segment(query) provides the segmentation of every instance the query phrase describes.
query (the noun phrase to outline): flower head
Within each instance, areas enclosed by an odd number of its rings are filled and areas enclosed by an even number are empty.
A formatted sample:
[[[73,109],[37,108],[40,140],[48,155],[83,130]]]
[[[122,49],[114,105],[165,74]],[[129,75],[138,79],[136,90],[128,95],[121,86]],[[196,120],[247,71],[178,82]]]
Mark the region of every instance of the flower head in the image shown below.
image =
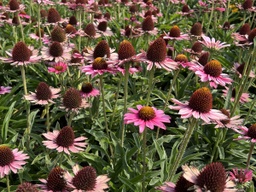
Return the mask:
[[[246,169],[242,169],[234,168],[235,169],[231,169],[233,170],[229,172],[230,178],[230,180],[234,181],[236,183],[243,184],[247,182],[252,180],[253,175],[253,171],[251,170]]]
[[[78,165],[73,166],[73,170],[74,176],[68,173],[64,175],[67,180],[69,186],[74,189],[73,192],[84,192],[82,191],[91,192],[103,192],[108,188],[108,184],[106,183],[110,180],[109,179],[106,175],[103,175],[97,176],[96,170],[93,167],[89,166],[84,167],[81,169],[80,170]]]
[[[194,23],[190,31],[190,34],[194,36],[201,37],[201,36],[203,32],[202,24],[198,22]]]
[[[252,124],[248,129],[246,126],[240,126],[236,129],[232,129],[235,131],[239,133],[241,135],[235,140],[248,140],[252,142],[252,143],[256,143],[256,124]]]
[[[194,92],[190,98],[189,102],[187,102],[183,103],[175,99],[172,99],[173,102],[179,106],[169,106],[170,109],[179,110],[179,114],[181,114],[181,118],[188,118],[192,116],[197,119],[201,118],[204,122],[209,123],[212,121],[217,120],[223,120],[227,118],[221,111],[214,109],[212,109],[212,102],[213,100],[212,95],[210,91],[207,87],[203,87],[203,88],[198,89]]]
[[[144,130],[146,126],[147,127],[153,130],[155,125],[156,126],[165,130],[166,128],[167,127],[163,124],[166,123],[170,123],[170,118],[169,116],[164,114],[164,112],[153,107],[147,106],[137,105],[137,108],[138,110],[130,108],[127,110],[131,111],[127,113],[124,115],[124,120],[125,124],[129,124],[132,123],[136,126],[139,126],[139,131],[141,134]]]
[[[9,87],[0,86],[0,95],[7,94],[5,93],[10,93],[11,91],[11,87],[7,86]]]
[[[45,105],[50,103],[54,103],[54,101],[52,99],[58,98],[59,96],[60,89],[49,87],[50,86],[43,82],[41,82],[38,84],[35,94],[34,92],[30,92],[30,94],[24,96],[26,100],[32,101],[31,102],[36,104]]]
[[[25,183],[20,184],[16,190],[15,192],[39,192],[39,191],[36,186],[37,185],[34,185],[28,182],[23,182]]]
[[[180,28],[176,25],[174,26],[170,29],[169,34],[163,37],[164,39],[177,40],[188,40],[189,38],[188,34],[185,34],[181,33]]]
[[[48,67],[48,72],[58,74],[63,73],[67,70],[67,66],[68,67],[66,63],[60,61],[54,64],[53,65],[52,67]]]
[[[81,88],[80,92],[82,96],[82,97],[86,98],[93,97],[100,95],[100,91],[99,90],[94,88],[91,83],[83,83]]]
[[[203,40],[204,41],[200,41],[203,45],[210,49],[212,49],[219,50],[223,48],[228,47],[231,45],[224,42],[220,42],[218,39],[216,42],[215,38],[212,38],[211,40],[211,38],[204,35],[202,36]]]
[[[72,128],[68,126],[64,126],[60,131],[56,130],[55,130],[52,132],[45,133],[42,135],[48,139],[47,141],[43,141],[43,143],[47,148],[51,149],[55,149],[59,152],[63,152],[67,154],[70,154],[70,151],[74,153],[79,153],[77,152],[83,151],[87,144],[88,143],[84,142],[87,138],[81,136],[77,138],[75,138],[74,132]]]
[[[28,156],[17,149],[15,149],[11,150],[8,146],[4,145],[0,145],[0,178],[2,178],[6,175],[9,175],[11,171],[16,174],[19,169],[22,169],[22,165],[24,165],[26,164],[25,160],[29,158]]]
[[[249,93],[242,93],[240,99],[239,97],[239,102],[241,103],[245,103],[250,101],[250,98]],[[234,102],[236,97],[237,92],[235,88],[233,88],[231,94],[231,96],[230,101]],[[226,88],[222,90],[223,94],[223,98],[224,97],[226,98],[228,94],[229,90],[229,89],[228,87],[224,87]]]

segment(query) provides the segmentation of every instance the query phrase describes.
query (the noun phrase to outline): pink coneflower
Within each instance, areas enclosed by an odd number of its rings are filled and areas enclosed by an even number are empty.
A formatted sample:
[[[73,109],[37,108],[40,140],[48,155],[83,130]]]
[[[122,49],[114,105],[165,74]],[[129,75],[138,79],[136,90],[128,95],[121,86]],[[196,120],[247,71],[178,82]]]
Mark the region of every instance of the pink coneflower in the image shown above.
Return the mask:
[[[250,101],[250,98],[249,93],[242,93],[242,94],[239,100],[240,103],[245,103]],[[234,89],[233,87],[231,96],[230,101],[234,102],[235,101],[236,93],[237,95],[235,88]],[[224,97],[226,98],[228,94],[229,90],[228,86],[227,88],[226,86],[224,90],[222,90],[223,94],[223,98]]]
[[[84,98],[95,97],[99,95],[100,95],[100,91],[99,90],[94,88],[91,83],[83,83],[80,91],[82,97]]]
[[[39,191],[36,185],[34,185],[28,182],[23,182],[25,183],[20,184],[17,188],[15,192],[39,192]]]
[[[40,39],[40,34],[41,36],[42,42],[46,43],[47,44],[48,44],[50,40],[49,41],[49,36],[45,34],[43,29],[40,29],[40,31],[38,30],[37,29],[36,33],[32,33],[28,35],[33,39],[38,40]]]
[[[229,110],[223,109],[219,110],[225,115],[227,116],[227,119],[223,120],[216,120],[215,123],[218,124],[214,127],[217,128],[235,128],[235,129],[242,125],[243,121],[244,120],[239,118],[241,117],[238,115],[231,117],[230,118],[230,114]]]
[[[17,42],[11,52],[7,51],[6,52],[7,55],[11,57],[9,58],[0,57],[0,61],[1,60],[6,63],[11,63],[11,65],[19,66],[22,65],[28,65],[30,64],[39,62],[39,61],[41,57],[39,56],[38,55],[38,50],[36,50],[32,47],[27,47],[27,45],[23,42]]]
[[[235,169],[231,169],[233,170],[229,172],[230,178],[230,180],[234,181],[234,182],[239,184],[243,184],[247,182],[252,180],[253,175],[253,171],[251,170],[246,169],[242,169],[234,168]]]
[[[199,22],[195,22],[197,23],[194,23],[190,30],[190,32],[191,36],[195,36],[197,38],[201,38],[201,37],[203,34],[203,28],[201,23]]]
[[[178,64],[176,65],[180,65],[185,68],[186,67],[188,67],[192,65],[192,63],[188,61],[188,59],[186,55],[182,54],[178,54],[175,58],[174,61]]]
[[[218,40],[216,42],[215,38],[212,38],[211,40],[211,38],[204,35],[202,36],[203,40],[204,41],[200,41],[203,45],[210,49],[212,49],[219,50],[223,48],[228,47],[231,45],[226,43],[227,42],[222,42]]]
[[[256,143],[256,124],[251,125],[248,129],[246,126],[238,126],[240,127],[236,129],[232,129],[235,131],[240,134],[242,134],[235,140],[248,140],[252,143]]]
[[[153,130],[155,125],[156,126],[165,130],[166,128],[167,127],[163,124],[166,123],[170,123],[170,119],[171,119],[169,116],[164,114],[164,111],[156,109],[156,108],[148,106],[137,105],[137,108],[138,110],[131,108],[127,109],[131,112],[126,113],[124,116],[124,120],[125,124],[129,124],[132,123],[136,126],[139,126],[139,131],[141,134],[144,130],[146,126],[147,127]]]
[[[98,22],[100,23],[94,24],[96,25],[95,27],[97,28],[97,32],[103,35],[104,36],[113,36],[113,32],[111,30],[108,26],[108,22],[103,20],[103,21]]]
[[[67,70],[67,66],[68,67],[66,63],[62,62],[58,62],[54,64],[53,65],[52,67],[48,67],[48,72],[58,74],[63,73]]]
[[[16,0],[10,0],[8,4],[9,5],[5,7],[5,11],[7,12],[14,13],[22,11],[25,9],[25,5],[21,4]]]
[[[241,64],[238,63],[234,63],[234,69],[237,73],[239,75],[239,79],[240,77],[241,79],[244,72],[245,63]],[[249,77],[254,78],[255,76],[254,72],[252,71],[250,71]]]
[[[97,32],[97,31],[93,23],[89,23],[89,25],[88,23],[82,31],[80,31],[78,32],[82,35],[80,36],[83,36],[91,38],[97,38],[101,37],[101,34]]]
[[[66,181],[64,177],[64,175],[66,172],[66,171],[59,167],[54,167],[50,172],[47,179],[38,179],[44,184],[40,184],[36,185],[42,190],[39,191],[46,192],[55,192],[59,191],[64,192],[68,192],[71,190],[69,186],[68,186]]]
[[[9,175],[11,171],[16,174],[19,169],[22,169],[22,165],[24,165],[26,164],[25,160],[29,158],[28,156],[17,149],[18,148],[11,150],[8,146],[4,145],[0,145],[0,178],[2,178],[6,175]]]
[[[230,179],[227,175],[224,166],[219,162],[215,162],[205,166],[201,172],[197,168],[193,167],[189,167],[186,165],[182,166],[182,168],[184,172],[183,177],[190,182],[195,184],[196,190],[196,191],[201,192],[206,191],[217,192],[228,192],[237,191],[237,189],[235,189],[235,184]]]
[[[135,38],[141,36],[143,34],[141,30],[137,28],[130,26],[126,26],[125,29],[120,29],[120,34],[121,32],[122,36],[125,36],[129,38]]]
[[[138,54],[137,59],[140,61],[145,62],[149,65],[147,65],[147,70],[151,70],[153,66],[156,66],[156,68],[163,68],[167,70],[167,71],[171,71],[176,69],[178,68],[178,64],[167,56],[166,44],[163,38],[160,37],[154,41],[149,47],[147,52],[143,51],[141,52],[143,53]]]
[[[189,188],[191,188],[194,184],[188,181],[181,175],[179,178],[179,179],[176,184],[176,186],[174,183],[170,182],[164,182],[166,183],[162,186],[156,188],[156,189],[161,191],[164,192],[189,192]]]
[[[159,30],[155,27],[154,26],[154,22],[152,16],[147,16],[143,21],[141,25],[141,28],[138,30],[140,30],[144,33],[147,33],[151,35],[157,35],[158,31]]]
[[[50,103],[54,103],[54,101],[52,99],[58,98],[59,96],[60,89],[56,88],[48,87],[50,86],[43,82],[40,82],[38,85],[35,93],[31,91],[29,95],[24,95],[25,99],[31,101],[33,103],[41,105],[46,105]]]
[[[92,64],[84,66],[83,66],[79,69],[84,73],[88,75],[92,75],[92,77],[93,77],[97,75],[101,75],[107,72],[113,74],[117,73],[116,72],[112,65],[115,62],[108,60],[103,59],[105,58],[99,57],[95,59]]]
[[[47,148],[51,149],[55,149],[59,152],[63,152],[70,155],[70,152],[77,153],[83,151],[87,144],[85,141],[87,138],[82,136],[75,138],[74,132],[72,128],[68,126],[64,126],[60,131],[56,130],[55,130],[52,132],[45,133],[42,135],[48,139],[47,141],[43,141],[43,143]]]
[[[210,91],[207,87],[203,87],[199,89],[198,89],[194,92],[190,98],[189,102],[182,103],[176,99],[172,99],[173,102],[179,106],[174,106],[170,105],[169,107],[170,109],[179,110],[179,114],[181,114],[181,118],[185,118],[186,119],[192,116],[197,119],[201,118],[202,120],[208,124],[212,121],[219,120],[223,120],[227,118],[221,111],[214,109],[212,109],[212,104],[213,100],[212,95]]]
[[[177,40],[187,40],[189,39],[189,35],[187,34],[185,34],[181,33],[180,28],[176,25],[174,26],[170,29],[168,36],[167,34],[163,37],[164,39]]]
[[[211,87],[217,88],[217,85],[225,86],[227,84],[231,84],[233,80],[230,78],[229,78],[228,74],[222,73],[222,66],[220,62],[216,60],[210,60],[205,66],[199,65],[197,66],[199,67],[191,67],[190,69],[194,71],[196,75],[198,75],[200,78],[202,82],[209,82]]]
[[[11,91],[11,89],[12,87],[7,86],[9,87],[0,86],[0,95],[7,94],[5,93],[10,93]]]
[[[179,14],[183,16],[188,16],[192,14],[193,12],[194,14],[194,10],[189,8],[190,7],[186,4],[184,4],[182,8],[181,12],[177,12],[177,14]]]
[[[189,49],[185,49],[183,50],[191,54],[191,56],[195,56],[194,55],[196,56],[201,55],[201,54],[203,50],[202,45],[200,42],[196,41],[192,46],[191,49],[187,48]]]
[[[74,176],[67,172],[65,175],[65,177],[67,180],[69,186],[74,190],[71,191],[76,192],[85,192],[83,191],[90,192],[105,192],[105,189],[108,189],[108,185],[107,183],[110,179],[106,176],[108,175],[101,175],[97,176],[96,170],[93,167],[89,166],[84,167],[81,169],[80,170],[78,165],[73,166],[73,170]]]

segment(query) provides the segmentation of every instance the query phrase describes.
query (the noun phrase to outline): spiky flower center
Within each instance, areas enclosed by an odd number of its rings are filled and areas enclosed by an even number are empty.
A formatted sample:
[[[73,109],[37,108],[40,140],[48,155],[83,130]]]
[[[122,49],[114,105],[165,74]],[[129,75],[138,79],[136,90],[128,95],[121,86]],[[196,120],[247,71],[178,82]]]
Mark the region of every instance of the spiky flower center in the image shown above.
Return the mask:
[[[226,21],[223,25],[223,29],[227,30],[230,29],[230,22]]]
[[[39,192],[39,191],[36,186],[28,182],[23,182],[25,183],[20,184],[15,192]]]
[[[185,62],[183,63],[188,62],[188,59],[186,55],[182,54],[178,54],[175,59],[176,62]]]
[[[37,87],[36,92],[36,96],[38,100],[47,100],[51,99],[52,95],[52,93],[49,87],[49,85],[45,84],[47,83],[42,82],[41,81]]]
[[[188,189],[194,185],[194,184],[188,181],[182,176],[180,176],[180,177],[176,184],[175,188],[175,192],[189,192],[189,191]]]
[[[14,16],[12,20],[12,24],[19,25],[20,23],[20,19],[16,16]]]
[[[180,37],[181,32],[179,27],[176,25],[172,27],[169,32],[169,36],[172,37]]]
[[[204,54],[203,52],[199,58],[198,62],[202,65],[205,66],[208,62],[210,55],[210,53],[208,52],[204,52]]]
[[[60,146],[67,148],[73,145],[74,143],[74,141],[75,137],[74,132],[72,128],[68,126],[66,126],[62,128],[59,133],[56,139],[56,143],[59,147]]]
[[[221,120],[221,123],[225,124],[224,125],[229,123],[230,121],[230,113],[225,109],[221,109],[220,111],[225,115],[227,116],[227,119],[223,120]]]
[[[88,93],[92,92],[93,88],[93,87],[91,83],[83,83],[82,86],[81,91],[84,93]]]
[[[73,25],[77,25],[77,20],[75,16],[71,16],[69,19],[69,24]]]
[[[61,17],[58,11],[54,8],[50,8],[48,11],[47,20],[49,23],[55,23],[60,21],[61,19]]]
[[[66,36],[65,32],[62,28],[57,25],[58,26],[55,26],[51,33],[51,37],[52,41],[60,42],[64,42],[66,40]]]
[[[245,35],[250,33],[250,25],[247,23],[246,23],[240,28],[239,32],[240,33],[238,34]]]
[[[187,13],[191,10],[189,8],[188,5],[183,5],[182,10],[182,12]]]
[[[197,36],[201,36],[202,32],[202,24],[198,22],[196,22],[192,27],[190,31],[191,34]]]
[[[209,75],[211,75],[213,77],[219,77],[222,72],[222,67],[220,62],[216,60],[211,60],[211,61],[207,63],[204,67],[204,72]]]
[[[48,176],[47,181],[47,190],[58,191],[60,191],[65,190],[66,186],[66,182],[64,178],[64,173],[65,171],[59,167],[55,167],[57,168],[52,169]]]
[[[73,88],[69,88],[65,93],[63,97],[63,105],[68,109],[76,109],[80,107],[82,103],[82,98],[79,91],[77,89]]]
[[[195,111],[202,113],[208,113],[212,108],[212,95],[210,91],[207,87],[202,87],[194,92],[191,97],[189,101],[189,107]]]
[[[110,49],[108,43],[104,40],[103,40],[99,42],[95,48],[93,53],[93,57],[94,59],[98,57],[105,57],[105,55],[108,59],[110,56]]]
[[[29,48],[28,48],[24,42],[19,42],[17,43],[16,43],[12,51],[12,59],[15,61],[19,61],[21,62],[28,61],[30,60],[31,52]]]
[[[9,3],[10,10],[18,10],[19,8],[19,4],[17,0],[10,0]]]
[[[129,41],[125,40],[121,42],[119,47],[118,54],[119,60],[122,60],[127,59],[135,55],[136,54],[135,50],[133,46]]]
[[[222,164],[218,162],[215,163],[212,163],[206,166],[197,178],[197,185],[202,188],[200,189],[205,189],[206,191],[217,192],[223,192],[226,186],[226,175],[225,170]]]
[[[93,167],[89,166],[87,166],[85,167],[79,171],[77,173],[72,180],[72,184],[79,190],[83,190],[87,191],[92,190],[95,188],[96,182],[96,178],[97,176],[96,171]]]
[[[44,30],[42,29],[36,31],[36,36],[38,36],[38,38],[41,34],[41,37],[44,37]]]
[[[62,45],[58,42],[57,43],[56,41],[52,43],[49,48],[49,54],[53,57],[58,57],[62,56],[64,50],[63,49]]]
[[[252,139],[256,139],[256,123],[252,125],[251,125],[248,130],[247,135],[248,136],[252,138]]]
[[[195,52],[198,53],[202,52],[202,48],[203,50],[202,45],[200,42],[195,42],[192,47],[191,49]]]
[[[13,153],[11,149],[8,147],[3,145],[1,146],[0,147],[0,166],[3,167],[7,165],[9,165],[13,162],[15,158]]]
[[[145,106],[141,108],[138,113],[139,118],[145,121],[148,121],[152,119],[156,116],[155,112],[153,108],[149,106]]]
[[[243,4],[242,5],[242,6],[245,10],[248,9],[252,8],[253,4],[253,1],[251,0],[245,0]]]
[[[54,68],[54,69],[58,71],[62,71],[63,70],[63,66],[59,65],[55,65]]]
[[[153,62],[162,62],[166,59],[167,53],[166,48],[166,44],[163,38],[160,37],[154,41],[149,47],[147,53],[147,59]]]
[[[98,29],[99,30],[105,32],[107,28],[108,23],[106,22],[108,21],[103,21],[99,23],[97,27]]]
[[[152,18],[150,14],[149,16],[146,17],[142,23],[142,30],[145,31],[150,31],[154,30],[154,23]]]
[[[69,34],[75,34],[76,32],[76,30],[74,26],[70,24],[68,24],[65,29],[65,32]]]
[[[94,37],[96,35],[96,31],[94,25],[91,23],[87,24],[88,25],[84,28],[84,32],[88,35],[92,37]]]
[[[237,71],[242,75],[244,70],[245,64],[244,62],[243,64],[242,64],[237,67]]]
[[[252,30],[251,31],[248,36],[248,40],[251,42],[253,42],[253,41],[256,36],[256,28],[255,28]]]
[[[107,64],[105,59],[101,57],[99,57],[95,59],[92,64],[92,68],[95,70],[103,70],[108,68],[108,64]]]

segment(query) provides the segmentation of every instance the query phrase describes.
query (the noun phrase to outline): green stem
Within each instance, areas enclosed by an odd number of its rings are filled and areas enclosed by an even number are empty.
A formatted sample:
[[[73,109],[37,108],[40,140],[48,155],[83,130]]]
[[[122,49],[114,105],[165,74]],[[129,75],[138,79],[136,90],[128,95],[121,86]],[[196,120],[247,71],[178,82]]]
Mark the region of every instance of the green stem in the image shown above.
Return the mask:
[[[213,16],[214,11],[215,12],[214,8],[215,6],[214,1],[212,1],[212,5],[211,10],[212,8],[209,20],[207,27],[206,34],[210,33],[209,32],[209,30]]]
[[[7,192],[11,192],[10,187],[10,182],[9,175],[6,175],[6,180],[7,188]]]
[[[128,90],[128,85],[129,73],[130,63],[125,63],[125,69],[124,84],[124,103],[123,118],[127,110],[127,106]],[[123,148],[124,144],[125,128],[124,118],[123,119],[121,131],[121,145]]]
[[[217,151],[217,147],[222,140],[223,136],[222,134],[222,130],[217,129],[218,132],[217,137],[218,138],[214,145],[213,151],[211,156],[210,163],[214,161],[215,160],[215,156]],[[225,134],[226,136],[226,132],[224,132]]]
[[[195,127],[197,120],[193,118],[189,126],[186,130],[181,142],[181,145],[180,145],[178,154],[175,159],[175,161],[172,166],[169,173],[170,173],[168,180],[172,180],[180,164],[182,158],[184,154],[191,137],[196,126]]]
[[[46,120],[47,132],[49,132],[50,128],[50,122],[49,109],[49,104],[46,104],[45,108],[46,112]]]
[[[145,192],[146,190],[146,172],[147,168],[146,159],[146,150],[147,134],[147,129],[144,129],[143,134],[143,143],[142,147],[143,155],[143,167],[142,174],[143,178],[142,183],[142,192]]]
[[[255,143],[251,143],[250,150],[248,156],[246,165],[246,169],[248,169],[250,164],[250,160],[254,149]]]
[[[71,126],[73,119],[75,115],[75,112],[73,110],[70,114],[68,121],[68,126]]]
[[[24,32],[23,26],[21,22],[21,20],[19,14],[17,14],[19,23],[21,23],[19,25],[21,30],[22,40],[25,44],[24,34],[23,30]]]
[[[148,91],[146,102],[146,105],[149,105],[150,97],[151,94],[153,89],[153,81],[155,69],[155,65],[153,65],[153,68],[149,71],[148,86],[149,86]]]
[[[40,48],[42,45],[42,38],[41,35],[42,37],[41,31],[41,27],[40,29],[41,20],[40,22],[41,17],[40,13],[41,7],[39,3],[38,6],[38,28],[39,42]]]

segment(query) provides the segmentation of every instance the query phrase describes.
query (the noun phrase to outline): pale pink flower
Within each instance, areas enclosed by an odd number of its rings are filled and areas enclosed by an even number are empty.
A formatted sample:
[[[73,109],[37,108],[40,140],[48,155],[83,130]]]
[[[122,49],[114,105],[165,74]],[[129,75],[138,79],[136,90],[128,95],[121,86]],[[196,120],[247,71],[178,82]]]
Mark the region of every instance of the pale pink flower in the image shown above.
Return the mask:
[[[30,94],[24,96],[26,100],[28,100],[33,103],[41,105],[46,105],[55,102],[51,99],[55,99],[59,97],[60,88],[55,88],[49,87],[46,83],[42,82],[41,81],[37,87],[36,92],[30,92]]]
[[[156,189],[161,191],[164,192],[184,192],[182,191],[186,192],[189,191],[189,190],[194,184],[188,181],[181,175],[178,180],[176,184],[175,184],[171,182],[165,182],[163,186],[157,187]]]
[[[231,169],[233,170],[229,172],[230,178],[230,180],[234,181],[236,183],[243,184],[247,182],[252,180],[253,176],[253,171],[251,170],[246,169],[242,169],[234,168],[235,169]]]
[[[202,87],[194,92],[190,98],[189,102],[187,102],[183,103],[178,100],[173,98],[172,101],[179,106],[174,106],[170,105],[169,107],[170,109],[179,110],[179,114],[180,114],[182,118],[186,119],[193,116],[194,118],[199,119],[199,118],[203,120],[203,121],[208,124],[212,122],[210,121],[223,120],[227,118],[221,111],[214,109],[212,109],[212,95],[210,91],[207,87]]]
[[[54,64],[53,65],[52,67],[48,67],[48,72],[57,74],[64,73],[67,69],[67,64],[63,62],[58,62]]]
[[[13,87],[6,86],[8,87],[0,86],[0,95],[7,94],[5,93],[10,93],[11,92],[11,88]]]
[[[163,124],[166,123],[170,123],[170,119],[171,119],[169,116],[164,114],[164,111],[160,110],[159,110],[154,107],[147,106],[137,105],[137,109],[129,108],[127,109],[131,112],[126,113],[124,116],[124,120],[125,124],[129,124],[133,123],[135,126],[139,126],[139,131],[141,134],[144,130],[146,126],[147,127],[153,130],[155,126],[165,130],[166,128],[167,127]]]
[[[65,126],[67,127],[63,127],[59,132],[59,130],[55,130],[52,132],[44,133],[43,136],[48,139],[45,141],[43,141],[43,143],[47,148],[51,149],[55,149],[59,152],[63,152],[70,155],[70,152],[77,153],[83,151],[87,144],[85,141],[87,138],[82,136],[75,138],[74,132],[72,128],[68,126]]]
[[[82,97],[84,98],[95,97],[99,95],[100,95],[100,91],[97,89],[93,87],[91,83],[83,83],[80,91]]]
[[[211,40],[211,38],[204,35],[202,36],[203,40],[204,41],[200,41],[203,45],[210,49],[212,49],[219,50],[223,48],[228,47],[231,45],[226,43],[227,42],[222,42],[218,40],[216,42],[215,38],[212,38]]]
[[[176,25],[174,26],[170,29],[170,30],[168,34],[165,33],[165,36],[163,37],[164,39],[177,40],[177,41],[182,40],[187,40],[189,39],[189,35],[187,34],[185,34],[181,33],[180,28]]]
[[[233,68],[239,76],[239,78],[242,78],[242,76],[244,72],[245,63],[241,64],[240,64],[236,62],[235,64],[234,62],[234,68]],[[249,77],[254,78],[255,76],[254,72],[252,71],[250,71],[249,76]]]
[[[252,143],[256,143],[256,124],[254,124],[252,125],[248,128],[245,126],[239,126],[238,128],[234,129],[233,130],[238,133],[241,135],[237,137],[239,138],[234,139],[236,140],[248,140]]]
[[[101,175],[97,176],[96,171],[93,167],[89,166],[84,167],[81,169],[80,170],[78,165],[74,165],[76,166],[73,166],[73,170],[74,176],[67,172],[64,176],[65,177],[67,181],[69,186],[73,189],[72,192],[85,192],[83,191],[90,192],[105,192],[105,190],[109,188],[107,182],[110,180],[107,175]],[[80,182],[84,180],[88,181],[86,182]]]
[[[17,151],[19,150],[17,148],[12,150],[7,146],[5,145],[0,145],[0,178],[2,178],[6,175],[9,175],[11,171],[16,174],[19,169],[22,169],[22,165],[25,165],[26,163],[24,160],[28,159],[29,157],[21,151]]]
[[[249,93],[242,93],[241,97],[239,98],[239,102],[241,103],[245,103],[250,101],[250,98]],[[233,87],[231,96],[230,101],[234,102],[235,100],[236,95],[236,91]],[[222,90],[223,94],[223,96],[225,99],[228,95],[229,89],[228,87],[224,87],[226,88]]]

